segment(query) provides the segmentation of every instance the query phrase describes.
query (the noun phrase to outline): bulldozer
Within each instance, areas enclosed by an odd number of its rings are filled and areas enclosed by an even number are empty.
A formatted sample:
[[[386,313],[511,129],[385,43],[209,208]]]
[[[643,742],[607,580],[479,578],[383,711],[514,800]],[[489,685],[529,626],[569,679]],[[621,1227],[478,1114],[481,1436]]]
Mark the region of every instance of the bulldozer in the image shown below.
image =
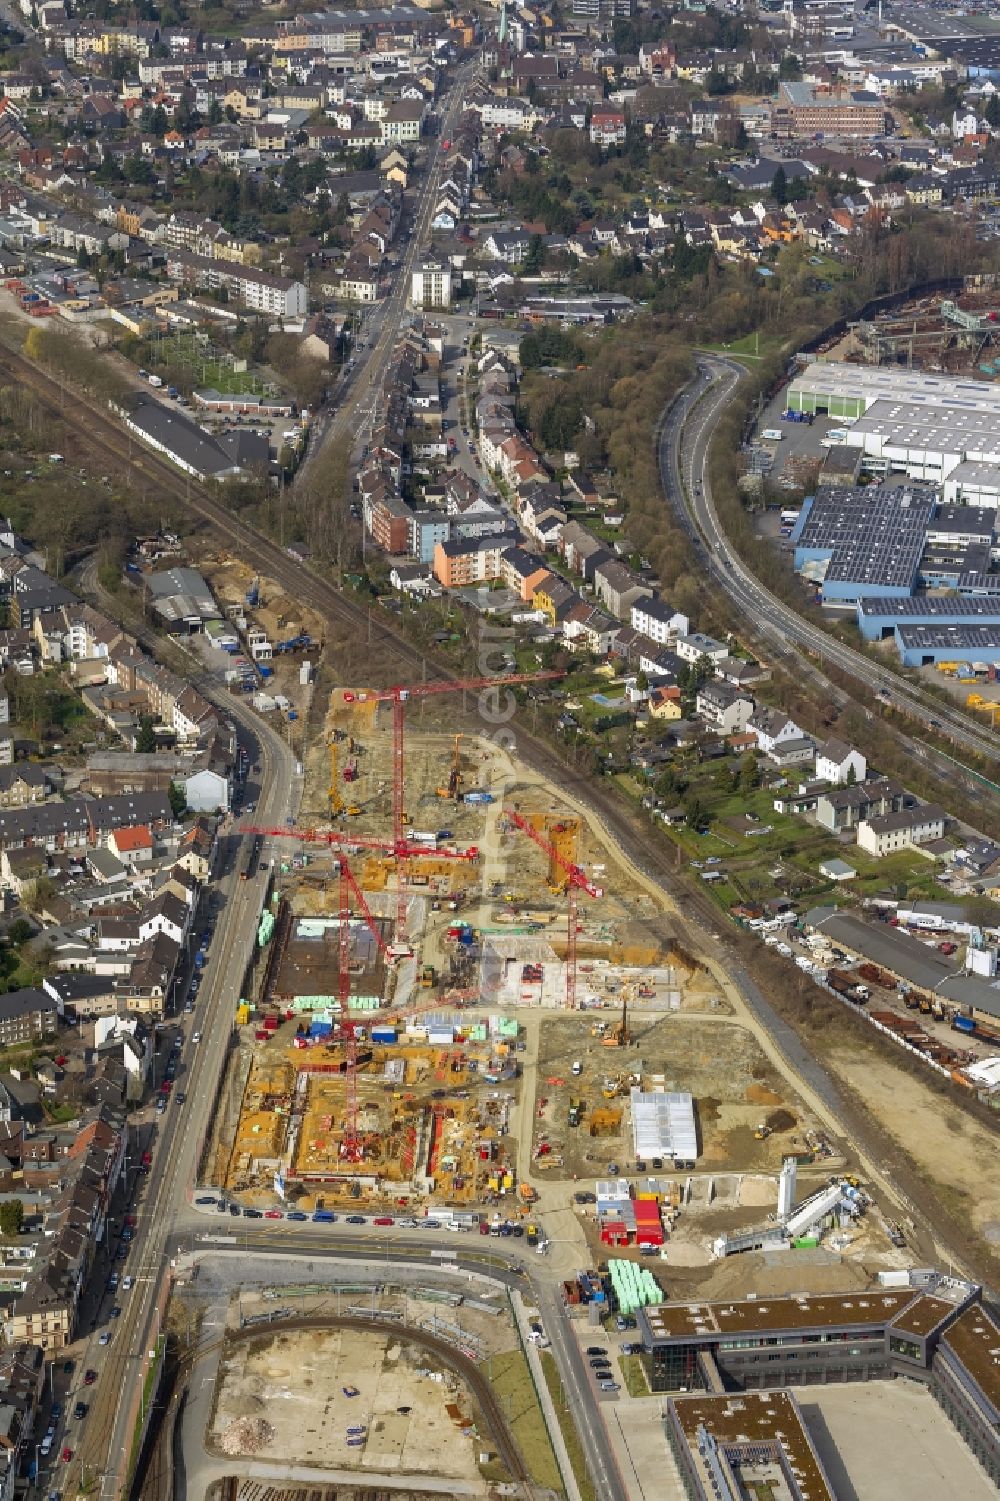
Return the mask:
[[[624,1093],[626,1086],[626,1082],[624,1076],[618,1076],[617,1078],[607,1077],[602,1081],[602,1094],[605,1100],[612,1100]]]
[[[754,1134],[754,1139],[758,1141],[763,1141],[769,1138],[771,1134],[771,1129],[766,1123],[762,1122],[756,1128]]]

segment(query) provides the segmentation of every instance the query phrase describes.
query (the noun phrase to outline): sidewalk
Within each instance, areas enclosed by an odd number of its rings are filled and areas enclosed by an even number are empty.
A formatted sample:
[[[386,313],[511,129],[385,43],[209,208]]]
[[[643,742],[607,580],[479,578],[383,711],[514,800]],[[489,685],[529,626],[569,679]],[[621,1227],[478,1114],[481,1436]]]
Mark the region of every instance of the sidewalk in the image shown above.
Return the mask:
[[[552,1399],[547,1385],[538,1347],[529,1339],[529,1326],[522,1296],[517,1290],[511,1290],[511,1303],[522,1343],[535,1386],[543,1416],[565,1489],[568,1501],[581,1501],[581,1497]]]

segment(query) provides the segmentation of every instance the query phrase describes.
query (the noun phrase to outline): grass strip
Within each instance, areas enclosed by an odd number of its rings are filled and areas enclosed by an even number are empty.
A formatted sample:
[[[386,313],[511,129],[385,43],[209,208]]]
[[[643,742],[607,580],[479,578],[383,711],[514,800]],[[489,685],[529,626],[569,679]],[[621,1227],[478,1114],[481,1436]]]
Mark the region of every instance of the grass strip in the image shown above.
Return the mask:
[[[582,1501],[597,1501],[597,1495],[591,1480],[579,1434],[572,1415],[569,1411],[555,1359],[549,1351],[541,1351],[541,1360],[545,1376]]]
[[[551,1445],[526,1358],[519,1349],[494,1355],[489,1363],[483,1366],[506,1417],[508,1424],[536,1485],[551,1489],[562,1496],[564,1492],[558,1465]],[[491,1467],[486,1467],[487,1478],[496,1478],[489,1473]]]

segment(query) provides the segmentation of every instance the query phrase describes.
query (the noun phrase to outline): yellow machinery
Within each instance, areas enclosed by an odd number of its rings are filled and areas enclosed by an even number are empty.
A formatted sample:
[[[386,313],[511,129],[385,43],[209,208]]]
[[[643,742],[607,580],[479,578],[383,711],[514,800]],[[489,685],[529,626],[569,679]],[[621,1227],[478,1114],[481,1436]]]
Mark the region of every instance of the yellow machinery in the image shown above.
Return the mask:
[[[966,701],[966,707],[989,715],[991,719],[991,727],[995,728],[998,713],[1000,713],[1000,702],[987,700],[981,694],[974,692],[968,695]]]
[[[602,1046],[609,1047],[623,1047],[627,1045],[630,1039],[627,1023],[627,999],[623,1004],[622,1013],[620,1021],[602,1040]]]
[[[329,783],[328,792],[330,816],[335,818],[343,809],[343,802],[340,790],[338,744],[336,738],[331,737],[329,744]]]
[[[599,1106],[592,1110],[589,1117],[589,1133],[591,1137],[595,1137],[617,1133],[620,1128],[623,1111],[619,1108],[610,1108],[606,1106]]]
[[[436,795],[440,798],[457,798],[464,778],[461,769],[461,746],[462,734],[455,734],[448,785],[439,785],[436,789]]]

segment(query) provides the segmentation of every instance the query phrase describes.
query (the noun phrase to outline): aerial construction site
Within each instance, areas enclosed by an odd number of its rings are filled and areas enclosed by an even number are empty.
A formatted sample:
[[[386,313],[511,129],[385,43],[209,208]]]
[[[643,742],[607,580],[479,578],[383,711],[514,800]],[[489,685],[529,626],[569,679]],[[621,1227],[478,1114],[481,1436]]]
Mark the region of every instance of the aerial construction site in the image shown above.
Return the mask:
[[[693,1268],[746,1243],[778,1203],[782,1164],[794,1157],[806,1196],[843,1166],[815,1118],[764,1051],[719,971],[689,952],[682,918],[569,796],[531,774],[485,735],[456,733],[447,708],[450,694],[477,691],[479,683],[434,684],[395,690],[338,689],[331,694],[307,771],[308,821],[295,828],[243,825],[241,834],[259,844],[268,879],[257,952],[237,1018],[240,1040],[222,1096],[209,1177],[246,1207],[293,1206],[300,1211],[419,1215],[540,1237],[539,1217],[592,1179],[596,1210],[577,1219],[598,1260],[602,1242],[638,1252],[658,1247],[677,1266]],[[648,1215],[628,1209],[636,1174],[650,1174],[634,1197],[656,1202],[654,1235]]]

